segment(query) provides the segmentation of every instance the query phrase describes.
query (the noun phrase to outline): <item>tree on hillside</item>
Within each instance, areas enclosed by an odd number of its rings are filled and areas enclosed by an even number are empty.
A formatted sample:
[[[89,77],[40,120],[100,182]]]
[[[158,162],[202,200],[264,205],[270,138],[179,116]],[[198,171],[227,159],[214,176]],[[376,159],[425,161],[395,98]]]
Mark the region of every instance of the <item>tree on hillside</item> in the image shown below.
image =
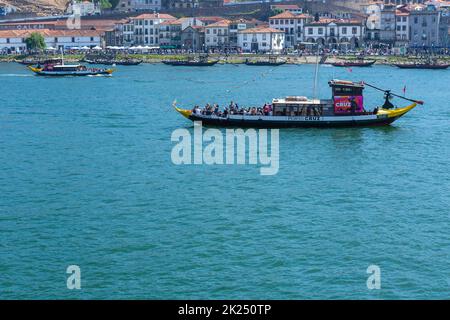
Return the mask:
[[[280,8],[275,8],[271,10],[271,16],[274,16],[284,12],[284,10]]]
[[[41,33],[36,32],[32,32],[29,37],[25,39],[25,42],[28,50],[35,51],[44,50],[46,47],[45,40]]]

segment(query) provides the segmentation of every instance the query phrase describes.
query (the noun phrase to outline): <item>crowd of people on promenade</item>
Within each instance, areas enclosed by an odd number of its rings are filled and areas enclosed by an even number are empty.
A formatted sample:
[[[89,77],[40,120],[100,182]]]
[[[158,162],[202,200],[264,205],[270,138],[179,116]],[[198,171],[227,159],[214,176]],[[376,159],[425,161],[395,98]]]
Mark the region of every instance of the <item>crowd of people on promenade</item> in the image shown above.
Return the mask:
[[[272,116],[272,106],[266,102],[263,107],[246,107],[248,108],[241,107],[235,102],[231,101],[229,105],[222,110],[217,103],[212,105],[208,103],[202,108],[197,105],[191,110],[194,115],[214,115],[220,117],[226,117],[229,115],[243,115],[266,116]]]

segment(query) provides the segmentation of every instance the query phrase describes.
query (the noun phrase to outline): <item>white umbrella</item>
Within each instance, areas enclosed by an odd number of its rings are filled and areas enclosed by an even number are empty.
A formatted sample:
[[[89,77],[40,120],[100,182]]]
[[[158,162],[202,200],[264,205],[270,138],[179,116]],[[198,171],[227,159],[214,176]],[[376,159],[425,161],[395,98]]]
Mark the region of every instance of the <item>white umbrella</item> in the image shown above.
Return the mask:
[[[49,46],[51,47],[46,48],[46,50],[51,51],[57,50],[56,49],[56,48]]]
[[[96,46],[92,49],[95,50],[102,50],[102,48],[98,46]]]
[[[86,46],[84,46],[80,49],[85,50],[89,50],[90,48]]]

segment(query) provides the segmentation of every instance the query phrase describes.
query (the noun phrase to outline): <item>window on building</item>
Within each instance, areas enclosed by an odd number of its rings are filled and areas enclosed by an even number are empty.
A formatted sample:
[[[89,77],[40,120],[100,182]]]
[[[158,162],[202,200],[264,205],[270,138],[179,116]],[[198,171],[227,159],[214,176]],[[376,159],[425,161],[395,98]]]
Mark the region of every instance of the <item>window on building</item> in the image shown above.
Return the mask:
[[[353,35],[357,34],[357,27],[352,27],[352,33]]]
[[[308,28],[308,34],[311,35],[313,34],[313,28]]]
[[[345,34],[343,35],[347,34],[347,28],[346,27],[342,27],[342,34]]]
[[[323,28],[318,28],[318,34],[321,35],[323,34]]]

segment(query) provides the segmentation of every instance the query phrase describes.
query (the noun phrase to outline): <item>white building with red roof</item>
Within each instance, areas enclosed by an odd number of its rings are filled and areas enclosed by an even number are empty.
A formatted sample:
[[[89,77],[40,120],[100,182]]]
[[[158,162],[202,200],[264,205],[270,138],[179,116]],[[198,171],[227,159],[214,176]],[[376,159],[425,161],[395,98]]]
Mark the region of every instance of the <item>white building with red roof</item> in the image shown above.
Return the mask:
[[[403,5],[396,8],[395,15],[396,23],[395,21],[396,29],[396,43],[397,45],[406,44],[409,40],[409,20],[410,12],[407,5]]]
[[[278,53],[285,49],[285,33],[277,29],[272,28],[268,27],[257,27],[255,28],[246,29],[238,32],[238,45],[242,50],[244,52],[267,52]]]
[[[143,14],[137,16],[130,19],[134,24],[134,45],[141,45],[160,46],[159,38],[160,24],[166,21],[174,20],[175,22],[176,18],[168,14],[153,13]]]
[[[289,11],[285,11],[277,15],[270,17],[269,20],[270,27],[285,32],[285,44],[286,48],[293,48],[300,42],[304,41],[304,25],[309,22],[313,20],[312,16],[305,14],[295,14]]]
[[[229,30],[231,21],[225,19],[220,21],[219,21],[205,26],[205,45],[206,49],[218,49],[222,50],[230,47],[230,37],[229,39],[230,34]]]
[[[323,46],[331,48],[337,48],[343,46],[347,48],[354,48],[359,47],[363,44],[365,28],[364,21],[353,19],[320,19],[319,21],[315,21],[305,24],[304,31],[304,38],[306,42],[317,43]]]
[[[103,45],[103,31],[93,30],[59,30],[42,29],[38,30],[0,30],[0,51],[9,50],[15,52],[21,52],[26,50],[26,45],[25,40],[34,32],[40,33],[43,37],[48,48],[52,47],[58,50],[63,49],[69,49],[75,47],[87,47],[91,48]]]

